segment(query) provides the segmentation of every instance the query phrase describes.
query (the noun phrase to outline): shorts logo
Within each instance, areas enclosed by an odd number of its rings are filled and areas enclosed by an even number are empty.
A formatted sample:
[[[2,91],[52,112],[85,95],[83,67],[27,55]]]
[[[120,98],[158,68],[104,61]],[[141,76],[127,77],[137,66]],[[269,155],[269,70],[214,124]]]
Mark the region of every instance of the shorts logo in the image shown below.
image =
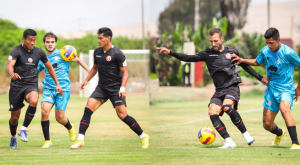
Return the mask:
[[[228,53],[225,55],[227,59],[231,59],[231,55],[232,54]]]
[[[31,63],[33,62],[33,59],[32,58],[28,58],[28,62]]]
[[[109,54],[106,58],[106,59],[108,62],[111,61],[112,58]]]
[[[117,100],[119,101],[115,101],[115,103],[122,102],[122,100]]]
[[[56,56],[54,58],[55,60],[59,60],[57,59],[60,57]]]
[[[269,101],[267,102],[268,106],[271,106],[273,104],[271,103],[273,102]]]
[[[13,109],[13,105],[11,103],[11,109]]]

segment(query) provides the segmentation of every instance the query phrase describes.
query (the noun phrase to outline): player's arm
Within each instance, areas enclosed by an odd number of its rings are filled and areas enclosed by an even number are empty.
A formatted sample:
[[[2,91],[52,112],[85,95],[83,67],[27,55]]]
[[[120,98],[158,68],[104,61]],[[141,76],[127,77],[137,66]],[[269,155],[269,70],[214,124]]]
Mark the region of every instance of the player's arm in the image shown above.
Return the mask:
[[[75,58],[75,62],[81,65],[81,67],[83,67],[88,73],[90,70],[86,64],[83,60],[77,57]]]
[[[253,66],[260,66],[260,64],[258,63],[256,59],[244,59],[237,55],[233,53],[231,56],[232,60],[232,62],[236,62],[235,65],[237,65],[242,63],[247,64]]]
[[[90,71],[89,72],[89,73],[87,77],[83,83],[81,83],[79,88],[81,89],[79,90],[83,90],[86,85],[87,85],[88,81],[94,77],[98,70],[97,64],[94,64]]]
[[[120,70],[122,74],[122,81],[119,93],[119,96],[123,95],[122,96],[122,98],[126,97],[126,95],[125,88],[127,83],[128,77],[128,73],[127,66],[122,66],[124,67],[120,67]]]
[[[179,60],[189,62],[193,62],[204,61],[203,56],[200,56],[200,54],[194,55],[188,55],[180,53],[177,53],[170,50],[166,48],[162,47],[158,47],[157,50],[159,50],[159,53],[166,54],[166,55],[170,55],[178,59]]]
[[[258,73],[250,66],[248,64],[242,63],[239,65],[248,73],[254,77],[258,80],[263,84],[268,84],[268,80],[269,81],[267,77],[264,77],[262,76]]]
[[[15,74],[13,68],[16,62],[16,60],[13,60],[9,59],[7,63],[7,65],[6,70],[11,77],[12,79],[16,80],[17,79],[21,79],[21,78],[16,72]]]
[[[38,66],[38,73],[39,73],[44,70],[45,66],[44,65],[41,61],[39,61]]]
[[[48,61],[45,63],[44,64],[53,80],[55,81],[56,85],[56,89],[58,94],[62,95],[63,93],[63,92],[62,88],[61,88],[57,78],[56,73],[53,67],[50,62],[51,61]]]

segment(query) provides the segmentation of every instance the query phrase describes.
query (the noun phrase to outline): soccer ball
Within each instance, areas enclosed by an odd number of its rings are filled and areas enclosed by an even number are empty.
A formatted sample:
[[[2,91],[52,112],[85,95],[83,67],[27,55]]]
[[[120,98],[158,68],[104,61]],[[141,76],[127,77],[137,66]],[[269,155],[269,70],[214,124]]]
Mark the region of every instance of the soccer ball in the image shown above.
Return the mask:
[[[203,129],[202,127],[198,133],[198,140],[203,144],[208,145],[214,142],[216,135],[214,131],[214,130],[209,127],[203,127]]]
[[[65,45],[67,46],[64,46],[61,50],[60,54],[62,59],[69,62],[73,61],[76,57],[77,56],[77,52],[75,48],[74,47],[70,45]]]

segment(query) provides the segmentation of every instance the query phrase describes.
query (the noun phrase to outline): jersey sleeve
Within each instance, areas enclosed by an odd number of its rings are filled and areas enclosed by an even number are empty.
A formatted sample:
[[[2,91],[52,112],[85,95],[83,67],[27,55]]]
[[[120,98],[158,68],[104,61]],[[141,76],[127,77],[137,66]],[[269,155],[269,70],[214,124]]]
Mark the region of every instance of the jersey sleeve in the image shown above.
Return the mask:
[[[263,52],[263,50],[261,50],[256,58],[256,61],[261,65],[266,64],[265,56]]]
[[[38,66],[38,73],[39,73],[45,69],[45,66],[43,62],[39,61]]]
[[[192,62],[205,61],[205,53],[204,51],[200,52],[195,55],[188,55],[180,53],[175,53],[177,52],[170,51],[169,55],[170,55],[178,59],[179,60],[188,62]]]
[[[20,52],[19,52],[17,47],[15,47],[15,49],[14,47],[10,53],[8,60],[18,60],[16,59],[20,56]]]
[[[294,52],[296,51],[292,51],[286,56],[289,62],[294,66],[300,66],[300,57]]]
[[[97,64],[97,62],[95,54],[96,50],[94,50],[93,56],[94,60],[94,64]]]
[[[126,60],[125,56],[122,51],[119,51],[117,54],[116,59],[119,67],[122,67],[127,66]]]
[[[38,52],[40,56],[42,62],[45,63],[49,61],[46,54],[42,49],[38,49]]]

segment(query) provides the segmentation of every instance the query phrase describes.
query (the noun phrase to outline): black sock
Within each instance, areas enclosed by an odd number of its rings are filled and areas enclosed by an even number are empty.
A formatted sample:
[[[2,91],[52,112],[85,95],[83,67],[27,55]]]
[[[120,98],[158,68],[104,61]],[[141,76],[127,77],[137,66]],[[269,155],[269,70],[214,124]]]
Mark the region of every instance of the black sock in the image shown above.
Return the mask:
[[[12,136],[15,136],[16,135],[16,131],[18,126],[18,122],[15,126],[11,125],[10,121],[9,120],[10,131]]]
[[[91,118],[92,113],[93,115],[93,110],[92,112],[89,108],[85,107],[84,115],[83,116],[81,120],[79,129],[79,133],[85,135],[85,133],[89,126]]]
[[[68,121],[66,125],[64,125],[69,131],[72,127],[72,126],[69,121],[69,119],[67,119]]]
[[[211,115],[210,118],[214,127],[223,138],[224,139],[228,138],[229,137],[230,137],[223,122],[220,120],[219,115]]]
[[[299,145],[298,139],[297,136],[296,126],[291,126],[287,127],[289,133],[292,141],[292,144],[298,144]]]
[[[134,118],[128,115],[122,120],[122,121],[128,125],[137,135],[141,135],[143,132],[143,131],[137,122]]]
[[[245,133],[247,130],[239,113],[234,109],[233,109],[231,105],[224,105],[223,108],[226,107],[230,108],[226,111],[225,112],[230,116],[231,120],[235,126],[239,129],[241,133]]]
[[[25,117],[23,124],[24,127],[28,127],[32,120],[34,116],[36,111],[36,107],[33,107],[29,106],[26,112]]]
[[[50,140],[50,136],[49,129],[50,124],[49,120],[45,121],[41,121],[42,130],[44,135],[45,140]]]
[[[282,133],[282,129],[280,129],[276,124],[276,128],[272,131],[269,131],[272,133],[278,135],[276,136],[281,136],[283,132]]]

